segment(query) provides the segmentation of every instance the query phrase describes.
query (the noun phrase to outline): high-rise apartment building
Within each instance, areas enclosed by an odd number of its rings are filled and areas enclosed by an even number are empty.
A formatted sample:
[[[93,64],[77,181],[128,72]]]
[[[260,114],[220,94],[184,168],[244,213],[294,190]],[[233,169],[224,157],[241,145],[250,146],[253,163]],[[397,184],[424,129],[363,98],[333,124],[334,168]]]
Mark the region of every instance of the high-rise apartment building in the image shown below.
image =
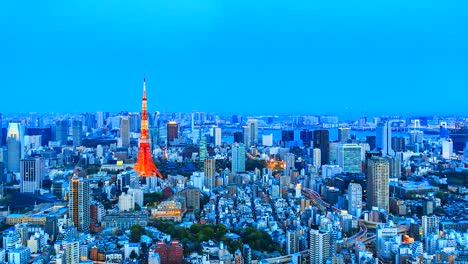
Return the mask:
[[[214,188],[215,184],[215,178],[216,160],[213,158],[209,158],[204,160],[204,184],[206,188],[210,189]]]
[[[294,154],[292,153],[287,153],[285,156],[285,169],[283,175],[286,176],[291,176],[291,170],[294,170],[295,168],[295,164],[296,158]]]
[[[245,172],[245,163],[246,159],[245,148],[244,144],[240,143],[236,143],[232,145],[232,162],[231,171],[234,173],[241,172]]]
[[[244,127],[244,144],[248,147],[250,147],[252,145],[257,145],[258,143],[258,120],[256,119],[250,119],[247,121],[247,125],[248,126]]]
[[[329,164],[329,131],[327,130],[317,130],[313,131],[313,147],[315,148],[319,148],[321,151],[321,165]]]
[[[360,216],[362,209],[362,188],[360,184],[358,183],[350,183],[348,186],[348,210],[351,215],[358,217]]]
[[[343,170],[343,172],[352,173],[362,173],[362,147],[356,144],[344,144],[342,143],[338,145],[337,152],[337,163]]]
[[[213,129],[213,133],[214,141],[215,146],[221,146],[222,140],[222,132],[220,127],[216,127]]]
[[[310,264],[323,264],[327,263],[327,260],[331,260],[331,247],[330,234],[331,233],[317,230],[310,230],[310,246],[309,248]]]
[[[90,224],[90,188],[89,181],[84,178],[79,178],[75,173],[70,183],[69,200],[69,206],[70,218],[73,223],[78,230],[84,232],[89,230]]]
[[[384,158],[374,156],[368,160],[367,173],[367,182],[368,186],[367,191],[368,202],[367,203],[369,208],[374,207],[378,207],[387,211],[389,210],[389,161]]]
[[[44,159],[40,157],[35,158],[27,158],[21,160],[20,169],[21,180],[20,189],[21,193],[35,193],[42,188],[42,184],[45,174]]]
[[[438,216],[434,215],[428,216],[424,215],[423,214],[421,223],[423,234],[421,235],[425,238],[432,235],[439,235],[439,226],[440,220]]]
[[[317,168],[321,167],[321,150],[318,148],[314,148],[313,151],[313,165]]]

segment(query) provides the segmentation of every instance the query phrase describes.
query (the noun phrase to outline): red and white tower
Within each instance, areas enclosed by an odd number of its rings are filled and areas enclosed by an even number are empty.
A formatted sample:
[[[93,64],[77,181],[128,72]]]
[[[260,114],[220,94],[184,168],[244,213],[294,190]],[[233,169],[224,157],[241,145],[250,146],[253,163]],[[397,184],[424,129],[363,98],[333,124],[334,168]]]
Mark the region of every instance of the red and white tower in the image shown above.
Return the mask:
[[[157,176],[163,178],[162,174],[159,171],[153,161],[150,146],[149,136],[148,121],[147,105],[146,88],[146,79],[144,79],[143,88],[142,108],[141,125],[141,134],[139,142],[139,147],[138,158],[136,163],[133,169],[138,172],[141,177],[150,177]]]

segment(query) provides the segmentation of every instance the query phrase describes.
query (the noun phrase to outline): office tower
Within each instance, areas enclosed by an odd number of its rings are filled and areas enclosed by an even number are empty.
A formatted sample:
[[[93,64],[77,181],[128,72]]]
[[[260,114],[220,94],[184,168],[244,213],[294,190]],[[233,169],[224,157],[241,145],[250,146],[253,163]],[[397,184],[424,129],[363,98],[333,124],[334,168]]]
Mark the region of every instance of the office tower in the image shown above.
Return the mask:
[[[348,186],[348,210],[351,215],[358,217],[360,216],[362,209],[362,188],[360,184],[358,183],[350,183]]]
[[[300,138],[302,141],[304,146],[307,147],[311,147],[311,143],[313,139],[313,132],[309,130],[303,130],[301,131],[300,132]]]
[[[141,126],[140,133],[139,148],[137,161],[133,169],[142,177],[148,177],[157,176],[163,178],[162,174],[158,170],[153,160],[150,147],[149,131],[148,124],[147,102],[146,91],[146,80],[144,79],[143,87],[142,110],[141,116],[142,116]]]
[[[338,129],[338,140],[342,143],[347,143],[350,138],[350,128],[345,128],[343,127]]]
[[[98,129],[102,129],[104,126],[104,122],[105,120],[104,113],[101,111],[97,112],[96,113],[96,125]]]
[[[61,143],[59,144],[61,145],[65,145],[67,144],[68,136],[68,124],[67,120],[58,120],[56,123],[56,136],[55,140]]]
[[[20,191],[23,193],[35,193],[41,189],[43,180],[45,175],[45,171],[44,160],[41,156],[36,158],[30,158],[22,159],[20,169],[21,180]]]
[[[285,156],[285,169],[283,175],[286,176],[291,176],[291,170],[294,170],[295,168],[295,164],[296,158],[294,154],[292,153],[287,153]]]
[[[130,121],[128,116],[122,116],[120,122],[120,136],[122,144],[122,148],[128,148],[130,145]]]
[[[244,142],[243,137],[243,133],[241,132],[234,132],[233,135],[234,139],[233,140],[234,143],[242,143]]]
[[[321,167],[321,150],[318,148],[314,148],[313,151],[313,163],[314,167],[318,168]]]
[[[168,145],[169,145],[171,141],[178,138],[178,125],[176,121],[171,121],[167,123],[167,141]]]
[[[423,215],[422,218],[422,222],[421,222],[423,234],[421,235],[425,238],[431,235],[438,235],[439,233],[439,226],[440,220],[438,216],[433,215],[429,216]]]
[[[395,153],[392,149],[391,144],[392,132],[391,127],[391,123],[389,122],[381,122],[377,124],[376,133],[376,148],[380,150],[382,153],[382,157],[390,156],[394,156],[396,154]]]
[[[200,163],[203,163],[208,156],[207,141],[207,140],[206,136],[201,136],[200,142],[199,153],[199,159]]]
[[[313,147],[315,148],[319,148],[321,151],[321,165],[329,164],[329,131],[327,130],[317,130],[313,131]]]
[[[63,242],[65,250],[65,259],[66,259],[65,263],[68,264],[78,264],[80,261],[80,257],[79,259],[80,254],[79,253],[80,245],[79,241],[68,240],[70,241],[65,241]]]
[[[118,201],[119,211],[123,212],[124,211],[133,211],[135,207],[135,201],[133,195],[128,194],[126,193],[122,193],[119,197]]]
[[[453,153],[453,143],[451,139],[441,140],[442,146],[442,157],[445,159],[450,159],[452,157]]]
[[[20,172],[20,158],[24,158],[24,154],[22,150],[23,146],[23,130],[22,125],[18,122],[10,122],[8,126],[7,135],[7,170],[11,172]]]
[[[273,134],[265,135],[266,134],[262,135],[262,145],[266,147],[270,147],[273,146]]]
[[[395,243],[395,239],[398,235],[398,231],[397,227],[392,224],[381,224],[377,226],[376,231],[376,244],[377,254],[380,256],[387,258],[391,253],[391,244]]]
[[[310,230],[310,245],[309,249],[310,263],[313,264],[324,264],[328,262],[326,261],[331,259],[330,233],[322,231],[316,230]]]
[[[205,159],[204,166],[204,175],[205,179],[204,180],[204,184],[206,188],[210,189],[214,188],[215,182],[215,176],[216,164],[216,160],[212,158],[207,158],[209,159]]]
[[[374,156],[368,160],[367,171],[367,180],[368,186],[367,190],[368,202],[368,208],[377,207],[383,209],[387,211],[389,210],[389,163],[387,159],[379,157]]]
[[[82,114],[81,114],[83,125],[84,130],[88,133],[91,133],[96,127],[96,115],[93,113],[84,113]]]
[[[283,142],[294,141],[294,131],[292,130],[283,130],[282,133],[282,137],[281,139]]]
[[[339,143],[337,150],[337,163],[343,170],[343,172],[354,173],[362,173],[362,162],[361,158],[362,154],[362,149],[360,145],[354,144],[347,144]]]
[[[222,137],[221,128],[219,127],[215,127],[214,130],[214,142],[215,146],[221,146],[222,141]]]
[[[232,167],[231,171],[234,173],[241,172],[245,172],[245,149],[244,144],[240,143],[236,143],[232,145]]]
[[[73,146],[76,147],[81,146],[82,144],[83,129],[82,122],[81,120],[73,120],[72,123],[73,142]]]
[[[396,152],[402,152],[406,151],[406,139],[403,137],[392,137],[391,142],[392,149]]]
[[[89,181],[84,178],[78,178],[77,174],[74,174],[70,184],[69,199],[69,211],[71,220],[74,224],[77,230],[85,232],[89,231],[90,223],[90,188]]]
[[[250,147],[252,145],[250,137],[250,127],[248,126],[243,126],[242,129],[243,129],[242,134],[243,134],[243,138],[242,142],[244,142],[244,144],[248,147]]]
[[[370,150],[374,150],[376,147],[376,136],[366,136],[366,143],[368,143],[370,147]]]
[[[387,156],[387,160],[389,161],[389,174],[391,178],[400,178],[401,176],[401,163],[400,156],[399,158],[397,154],[395,157]]]
[[[140,132],[141,126],[141,118],[139,113],[129,113],[129,127],[130,131],[136,133]]]

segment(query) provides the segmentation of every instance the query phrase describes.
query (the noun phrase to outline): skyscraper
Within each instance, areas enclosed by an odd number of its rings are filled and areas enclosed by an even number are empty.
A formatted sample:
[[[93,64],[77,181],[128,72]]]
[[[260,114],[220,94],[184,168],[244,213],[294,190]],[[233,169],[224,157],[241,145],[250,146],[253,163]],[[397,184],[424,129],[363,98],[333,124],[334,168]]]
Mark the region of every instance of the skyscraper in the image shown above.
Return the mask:
[[[60,142],[60,145],[65,145],[67,144],[68,134],[68,124],[67,120],[58,120],[56,123],[56,141]]]
[[[377,124],[376,133],[376,148],[379,149],[382,153],[382,157],[390,156],[394,156],[396,153],[392,150],[391,143],[392,136],[391,123],[389,122],[381,122]]]
[[[438,216],[434,215],[428,216],[424,215],[423,217],[422,215],[422,219],[421,223],[423,232],[423,237],[425,238],[431,235],[439,235],[439,224],[440,220]]]
[[[295,164],[296,158],[294,154],[292,153],[287,153],[285,157],[285,164],[286,166],[283,175],[287,176],[291,176],[291,175],[290,171],[295,169]]]
[[[300,131],[300,138],[303,142],[303,145],[306,147],[310,147],[313,139],[313,132],[309,130],[304,130]]]
[[[70,184],[69,201],[69,206],[70,218],[73,223],[78,230],[85,232],[89,230],[90,224],[90,188],[89,181],[84,178],[78,178],[77,174],[74,174]]]
[[[167,124],[167,142],[169,146],[170,142],[179,137],[178,124],[176,121],[169,121]]]
[[[222,135],[221,128],[219,127],[215,127],[214,130],[214,142],[215,146],[220,146],[222,142]]]
[[[204,184],[206,188],[211,189],[214,187],[215,183],[215,174],[216,164],[216,160],[212,158],[207,158],[209,159],[205,159],[204,166],[204,175],[205,179],[204,180]]]
[[[360,184],[358,183],[350,183],[348,186],[348,210],[351,215],[358,217],[360,216],[362,209],[362,188]]]
[[[130,145],[130,121],[128,116],[122,116],[120,122],[120,136],[122,144],[122,148],[128,148]]]
[[[20,191],[23,193],[34,193],[42,188],[42,183],[45,174],[44,159],[40,157],[35,158],[30,158],[22,159],[20,169],[21,180]]]
[[[149,131],[148,124],[147,102],[146,91],[146,80],[144,79],[143,87],[142,110],[142,117],[140,133],[139,148],[137,161],[133,169],[138,172],[140,176],[144,177],[148,177],[157,176],[163,178],[162,174],[158,170],[153,160],[150,147]]]
[[[313,147],[315,148],[319,148],[321,151],[321,165],[329,164],[329,131],[327,130],[315,130],[313,133]]]
[[[240,143],[234,143],[232,147],[232,167],[231,171],[234,173],[241,172],[245,172],[245,160],[246,162],[245,153],[245,148],[244,144]]]
[[[344,144],[342,143],[338,145],[337,154],[337,163],[343,170],[343,172],[352,173],[362,173],[362,162],[361,158],[362,150],[361,146],[354,144]]]
[[[250,146],[255,144],[256,146],[258,143],[258,120],[256,119],[249,119],[247,122],[247,129],[244,129],[244,142],[247,147],[251,147]]]
[[[313,165],[317,168],[321,167],[321,150],[318,148],[314,148],[313,151]]]
[[[20,172],[20,159],[24,157],[24,154],[22,150],[23,146],[23,137],[24,135],[22,125],[18,122],[10,122],[8,127],[7,134],[7,170],[13,172]]]
[[[389,163],[387,159],[379,157],[374,156],[368,160],[367,173],[367,177],[368,189],[367,187],[368,204],[369,208],[374,207],[378,207],[387,211],[389,210]]]
[[[281,139],[283,142],[294,141],[294,131],[292,130],[283,130],[282,133],[282,137]]]
[[[72,123],[73,142],[73,146],[76,147],[80,146],[82,145],[83,129],[82,121],[80,120],[73,120]]]
[[[342,127],[338,129],[338,140],[343,143],[347,143],[347,142],[350,138],[350,128],[348,128]]]
[[[310,245],[309,249],[310,261],[311,264],[325,264],[331,257],[330,233],[312,229],[310,232]]]

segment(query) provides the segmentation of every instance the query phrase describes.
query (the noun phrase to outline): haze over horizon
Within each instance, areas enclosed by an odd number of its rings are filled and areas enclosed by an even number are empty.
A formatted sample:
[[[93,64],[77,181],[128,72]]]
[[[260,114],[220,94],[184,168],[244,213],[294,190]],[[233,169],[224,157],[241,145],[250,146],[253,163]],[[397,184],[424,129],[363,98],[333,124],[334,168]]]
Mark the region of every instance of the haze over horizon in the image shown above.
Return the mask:
[[[188,112],[194,110],[222,113],[261,114],[373,114],[403,115],[408,114],[446,115],[463,114],[465,99],[468,94],[468,2],[464,1],[373,1],[369,0],[301,1],[247,1],[207,0],[199,3],[187,0],[133,1],[51,1],[41,2],[17,1],[0,4],[0,34],[4,39],[0,44],[0,112],[53,112],[140,111],[143,75],[147,78],[149,111]]]

